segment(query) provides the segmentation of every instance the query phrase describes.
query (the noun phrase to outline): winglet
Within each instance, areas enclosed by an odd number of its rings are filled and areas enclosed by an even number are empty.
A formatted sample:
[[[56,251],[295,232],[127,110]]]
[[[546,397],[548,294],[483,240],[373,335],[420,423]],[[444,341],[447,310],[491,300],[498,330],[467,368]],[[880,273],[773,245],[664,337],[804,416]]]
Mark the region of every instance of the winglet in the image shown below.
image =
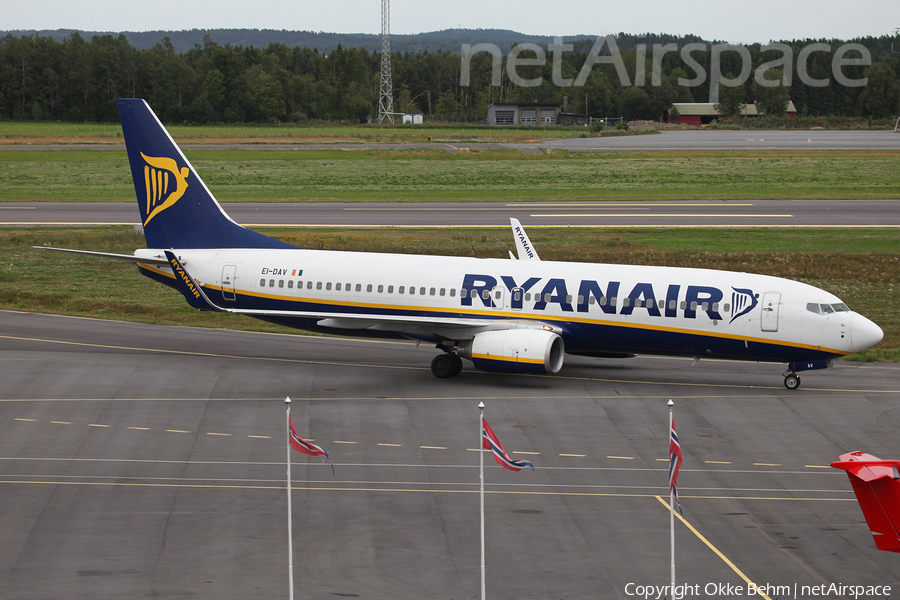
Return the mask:
[[[892,460],[881,460],[876,457],[860,452],[853,452],[841,455],[839,461],[831,463],[832,467],[846,470],[862,511],[878,548],[885,551],[900,552],[900,485],[898,469],[900,461]]]
[[[514,218],[510,218],[510,222],[516,244],[517,252],[519,260],[541,260],[536,250],[518,220]]]
[[[170,251],[165,251],[165,254],[174,274],[179,289],[191,306],[200,310],[208,310],[222,312],[224,311],[210,301],[203,291],[201,287],[191,276],[177,257]]]

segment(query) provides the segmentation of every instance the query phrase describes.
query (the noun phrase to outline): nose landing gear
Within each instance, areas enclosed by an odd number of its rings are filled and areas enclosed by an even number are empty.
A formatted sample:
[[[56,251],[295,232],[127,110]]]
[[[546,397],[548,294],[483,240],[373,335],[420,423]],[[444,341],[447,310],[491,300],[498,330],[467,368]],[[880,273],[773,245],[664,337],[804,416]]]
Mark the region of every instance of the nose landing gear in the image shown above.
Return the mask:
[[[800,377],[796,373],[792,372],[786,372],[784,382],[785,387],[790,390],[794,390],[798,388],[801,382]]]

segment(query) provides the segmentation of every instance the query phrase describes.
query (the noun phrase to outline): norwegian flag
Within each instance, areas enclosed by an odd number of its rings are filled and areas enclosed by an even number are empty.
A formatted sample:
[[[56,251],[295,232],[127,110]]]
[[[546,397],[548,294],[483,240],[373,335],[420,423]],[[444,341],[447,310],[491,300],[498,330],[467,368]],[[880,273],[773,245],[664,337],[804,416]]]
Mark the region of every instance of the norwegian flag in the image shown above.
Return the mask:
[[[519,471],[526,467],[531,467],[534,471],[534,467],[531,462],[523,460],[513,460],[508,456],[500,442],[488,424],[486,420],[482,420],[483,428],[483,448],[492,450],[495,458],[496,462],[505,468],[514,471]]]
[[[289,418],[290,435],[289,442],[292,448],[295,450],[310,456],[325,456],[331,465],[334,475],[334,467],[327,452],[321,447],[306,441],[299,436],[296,432],[292,422],[292,418]]]
[[[670,491],[674,496],[679,512],[683,514],[677,492],[676,483],[680,466],[683,461],[682,452],[674,424],[674,420],[672,420],[670,430],[670,446],[669,451],[670,455],[669,468],[669,485]]]

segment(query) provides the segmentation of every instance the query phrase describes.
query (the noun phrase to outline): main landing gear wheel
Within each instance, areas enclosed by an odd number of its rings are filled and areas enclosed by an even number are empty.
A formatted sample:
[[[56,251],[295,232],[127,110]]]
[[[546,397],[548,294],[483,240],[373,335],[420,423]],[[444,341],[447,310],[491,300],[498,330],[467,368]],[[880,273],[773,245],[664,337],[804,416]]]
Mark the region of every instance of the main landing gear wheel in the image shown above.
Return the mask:
[[[437,356],[432,360],[431,367],[432,373],[439,378],[447,378],[456,376],[462,371],[462,360],[456,353],[445,353]]]
[[[790,390],[796,390],[800,385],[801,381],[798,375],[791,373],[785,376],[784,383],[785,387]]]

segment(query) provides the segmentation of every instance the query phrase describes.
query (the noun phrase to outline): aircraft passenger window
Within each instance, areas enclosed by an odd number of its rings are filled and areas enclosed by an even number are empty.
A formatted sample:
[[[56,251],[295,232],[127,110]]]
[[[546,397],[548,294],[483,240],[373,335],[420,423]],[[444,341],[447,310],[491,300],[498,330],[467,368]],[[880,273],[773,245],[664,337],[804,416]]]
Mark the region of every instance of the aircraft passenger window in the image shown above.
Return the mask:
[[[404,294],[405,292],[405,286],[399,286],[398,289],[398,294]]]
[[[431,296],[434,296],[436,293],[436,289],[434,288],[430,288],[430,292],[429,292]]]
[[[349,292],[352,288],[352,284],[348,283],[346,283],[344,289]]]
[[[521,298],[521,292],[517,290],[513,293],[513,299],[515,302],[519,302]]]
[[[284,280],[279,280],[278,285],[279,288],[283,288],[284,286]]]
[[[675,310],[676,308],[676,300],[670,300],[668,306],[669,310]]]
[[[455,297],[456,295],[456,290],[455,288],[451,288],[450,291],[450,297]]]
[[[275,284],[274,279],[270,279],[272,280],[269,280],[269,287],[274,287]]]
[[[616,306],[617,302],[617,298],[616,297],[612,297],[609,301],[610,306]]]
[[[265,283],[266,281],[265,279],[261,279],[260,282],[260,287],[265,287]]]
[[[624,307],[628,307],[630,303],[630,298],[626,298],[623,298],[622,305]]]
[[[659,300],[658,303],[658,307],[659,309],[663,309],[665,305],[665,301],[663,300]]]
[[[827,315],[832,313],[835,311],[834,310],[831,305],[827,304],[823,304],[821,305],[822,313],[823,315]]]
[[[361,284],[356,284],[355,289],[356,292],[360,292],[361,290]]]
[[[495,299],[499,300],[501,298],[502,294],[503,293],[499,290],[497,291],[496,291],[494,295]]]
[[[372,284],[367,284],[366,292],[372,292],[373,288]]]
[[[685,310],[687,306],[687,305],[686,301],[681,301],[680,306],[681,310]]]
[[[599,304],[602,306],[606,306],[607,302],[607,298],[605,296],[601,296],[599,300]]]
[[[703,311],[707,311],[709,306],[708,302],[703,302],[701,305],[701,310]]]
[[[592,294],[589,298],[589,303],[590,305],[594,305],[596,301],[596,299]]]
[[[313,282],[308,280],[306,288],[308,289],[312,289],[313,285]]]
[[[316,284],[316,288],[317,290],[321,290],[322,288],[322,282],[317,282]]]
[[[439,292],[439,294],[441,297],[445,296],[446,291],[445,288],[441,288]]]
[[[383,293],[384,289],[384,286],[381,284],[379,284],[377,288],[377,292],[379,293]]]
[[[426,291],[426,288],[424,287],[420,287],[419,293],[421,294],[419,295],[425,295]]]
[[[393,285],[389,285],[387,289],[387,293],[392,294],[393,294],[394,290],[394,286]]]
[[[337,283],[335,287],[336,291],[341,291],[342,287],[342,285],[341,283]]]
[[[696,311],[697,307],[697,303],[696,301],[692,301],[690,305],[690,310],[692,311]]]
[[[412,295],[416,294],[415,293],[415,288],[414,286],[410,286],[409,290],[409,294]]]
[[[490,297],[490,293],[488,290],[484,290],[482,295],[484,299],[489,299]]]
[[[544,301],[545,303],[549,303],[551,300],[551,295],[550,293],[546,293],[544,296]]]
[[[712,306],[712,310],[716,312],[718,311],[718,303],[713,303]]]
[[[330,291],[332,288],[332,283],[327,281],[325,290]]]
[[[730,307],[729,303],[725,303],[723,307],[723,310],[726,312],[730,311]]]
[[[531,294],[530,292],[526,292],[525,297],[525,301],[531,302]]]
[[[566,303],[571,303],[573,299],[573,296],[571,295],[567,295],[566,299]]]
[[[286,286],[290,289],[294,288],[293,287],[293,280],[288,280],[288,285]]]

